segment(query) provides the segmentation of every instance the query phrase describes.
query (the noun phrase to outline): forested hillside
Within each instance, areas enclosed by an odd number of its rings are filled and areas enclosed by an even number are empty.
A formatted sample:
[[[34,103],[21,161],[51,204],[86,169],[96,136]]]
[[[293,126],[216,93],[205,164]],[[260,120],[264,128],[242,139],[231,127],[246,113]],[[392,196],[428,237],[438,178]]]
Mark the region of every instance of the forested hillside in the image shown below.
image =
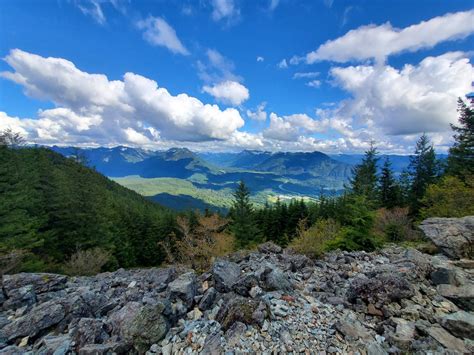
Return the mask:
[[[172,232],[175,224],[175,217],[173,213],[109,179],[76,161],[44,148],[13,148],[6,145],[0,145],[0,251],[20,250],[29,253],[23,268],[27,270],[53,270],[60,269],[62,263],[79,250],[99,248],[110,253],[109,268],[157,265],[164,259],[158,247],[158,241]]]

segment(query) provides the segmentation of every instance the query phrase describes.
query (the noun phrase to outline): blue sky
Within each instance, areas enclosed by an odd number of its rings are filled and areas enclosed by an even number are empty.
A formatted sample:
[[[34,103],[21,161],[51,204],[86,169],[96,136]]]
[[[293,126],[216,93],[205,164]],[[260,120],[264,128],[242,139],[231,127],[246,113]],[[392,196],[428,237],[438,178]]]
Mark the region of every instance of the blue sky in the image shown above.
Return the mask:
[[[450,123],[456,123],[456,98],[472,90],[474,69],[471,63],[474,32],[474,13],[471,1],[417,1],[267,0],[255,1],[221,0],[177,1],[69,0],[22,1],[4,0],[0,5],[0,127],[20,131],[31,143],[94,146],[119,144],[158,149],[182,145],[197,150],[235,150],[246,149],[359,152],[367,148],[372,139],[383,152],[408,153],[421,133],[428,132],[439,151],[445,151],[451,142]]]

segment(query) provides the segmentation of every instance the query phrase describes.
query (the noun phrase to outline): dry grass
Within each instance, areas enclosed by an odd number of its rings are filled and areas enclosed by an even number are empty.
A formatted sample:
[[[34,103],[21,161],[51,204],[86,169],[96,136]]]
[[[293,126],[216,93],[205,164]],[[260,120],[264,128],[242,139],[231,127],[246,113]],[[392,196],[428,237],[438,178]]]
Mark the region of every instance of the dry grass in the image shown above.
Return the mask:
[[[199,216],[196,225],[192,227],[188,218],[184,217],[177,217],[177,223],[181,235],[172,234],[168,240],[159,244],[165,251],[167,255],[167,261],[170,263],[176,263],[190,266],[194,269],[201,272],[207,270],[215,258],[221,256],[226,255],[234,251],[234,246],[235,242],[233,236],[225,232],[225,228],[229,221],[225,219],[216,214],[208,216]]]
[[[94,249],[83,250],[79,250],[71,256],[70,260],[65,264],[65,272],[70,275],[90,276],[97,274],[101,271],[103,266],[110,260],[111,256],[110,252],[107,251],[100,248],[92,248]]]
[[[292,241],[289,246],[291,248],[298,253],[307,255],[308,257],[315,258],[320,257],[326,250],[328,243],[335,239],[340,229],[340,227],[338,223],[331,219],[319,220],[315,224],[308,228],[305,227],[306,221],[304,220],[300,221],[298,228],[298,234]]]

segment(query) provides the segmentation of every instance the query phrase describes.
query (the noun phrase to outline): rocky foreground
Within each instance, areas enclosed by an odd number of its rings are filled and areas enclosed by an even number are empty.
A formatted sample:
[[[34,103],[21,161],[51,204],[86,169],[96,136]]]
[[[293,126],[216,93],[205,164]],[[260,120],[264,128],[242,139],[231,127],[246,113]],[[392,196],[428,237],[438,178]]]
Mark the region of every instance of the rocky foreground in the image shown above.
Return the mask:
[[[5,276],[0,301],[2,308],[0,315],[0,354],[111,354],[140,353],[155,354],[284,353],[347,353],[374,354],[401,353],[461,354],[474,352],[474,260],[458,258],[472,255],[474,216],[466,219],[431,219],[422,224],[422,228],[444,254],[433,256],[415,250],[394,246],[374,253],[358,252],[333,252],[321,260],[312,260],[272,244],[261,245],[257,252],[236,254],[215,262],[209,272],[199,275],[192,271],[173,267],[141,270],[120,270],[91,277],[70,278],[53,274],[20,274]]]

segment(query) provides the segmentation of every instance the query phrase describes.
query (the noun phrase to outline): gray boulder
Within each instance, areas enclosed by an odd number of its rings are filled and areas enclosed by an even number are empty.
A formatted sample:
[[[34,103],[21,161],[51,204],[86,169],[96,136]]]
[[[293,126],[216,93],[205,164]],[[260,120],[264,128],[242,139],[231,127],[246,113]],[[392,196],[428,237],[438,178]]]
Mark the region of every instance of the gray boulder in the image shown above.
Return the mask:
[[[451,333],[456,336],[462,338],[466,338],[474,340],[474,315],[471,313],[463,311],[459,311],[445,316],[441,319],[440,324]]]
[[[232,288],[234,292],[235,292],[240,295],[248,297],[249,295],[250,290],[254,287],[259,285],[259,283],[257,277],[253,274],[251,273],[240,276],[238,279],[234,284]]]
[[[435,340],[446,348],[457,352],[463,354],[467,354],[468,352],[463,340],[457,338],[452,335],[447,331],[438,325],[434,325],[427,329],[427,333]]]
[[[351,317],[347,316],[339,320],[335,325],[336,329],[341,333],[347,338],[354,340],[360,339],[366,341],[372,340],[373,339],[369,331],[358,321]]]
[[[3,304],[3,309],[7,310],[10,309],[16,309],[25,306],[29,306],[35,304],[37,301],[36,293],[35,293],[33,285],[28,285],[13,289],[9,290],[9,297]]]
[[[15,290],[25,286],[31,285],[35,293],[38,294],[60,290],[66,288],[67,276],[47,273],[21,273],[17,274],[4,276],[3,285],[6,296],[10,297]]]
[[[100,344],[106,342],[110,337],[107,331],[107,326],[102,320],[93,318],[81,318],[76,326],[69,331],[69,335],[73,340],[75,342],[75,346],[79,348],[87,344]]]
[[[268,318],[270,314],[270,309],[266,304],[257,300],[246,298],[233,294],[228,293],[215,319],[220,322],[223,329],[226,330],[230,328],[235,322],[240,322],[246,324],[262,325],[265,318]]]
[[[178,278],[171,282],[168,286],[168,290],[171,299],[181,299],[186,305],[189,309],[193,305],[194,299],[197,293],[197,281],[196,276],[194,272],[189,272],[179,276]]]
[[[66,315],[64,306],[56,301],[52,300],[33,307],[29,313],[15,320],[11,323],[7,324],[4,328],[0,330],[0,340],[2,339],[8,342],[12,341],[20,337],[34,337],[41,331],[59,323]]]
[[[468,216],[461,218],[430,218],[425,220],[420,224],[420,228],[429,239],[448,257],[457,259],[465,257],[471,257],[474,252],[474,216]]]
[[[448,284],[456,286],[460,286],[456,276],[456,272],[454,269],[445,267],[439,267],[431,273],[431,281],[436,285],[444,284]]]
[[[403,299],[413,297],[415,293],[413,286],[401,275],[396,273],[384,273],[382,274],[377,274],[369,278],[363,278],[359,277],[354,279],[351,283],[347,293],[347,297],[350,302],[355,303],[358,298],[368,303],[381,305],[402,300]]]
[[[210,287],[204,294],[199,303],[199,309],[203,311],[207,310],[211,307],[215,300],[217,295],[217,293],[214,287]]]
[[[72,339],[67,335],[60,335],[58,336],[54,335],[46,335],[35,347],[39,349],[37,353],[44,354],[65,355],[71,351]]]
[[[454,303],[462,309],[469,311],[474,311],[474,288],[471,284],[465,285],[458,287],[452,285],[442,284],[437,287],[438,293],[442,296],[448,299]]]
[[[258,246],[258,250],[260,253],[269,254],[278,254],[282,253],[282,248],[279,246],[271,242],[267,242]]]
[[[138,352],[143,353],[150,348],[151,345],[159,342],[166,334],[169,328],[168,322],[162,314],[165,308],[164,304],[159,303],[154,306],[143,306],[124,331],[125,338],[129,343],[133,345]]]
[[[264,278],[264,284],[265,288],[269,291],[281,290],[288,291],[292,289],[292,286],[286,273],[285,273],[278,268],[276,266],[272,271],[266,274]]]
[[[129,302],[122,307],[115,310],[110,313],[108,318],[108,322],[112,328],[112,334],[115,335],[123,336],[124,330],[129,327],[131,322],[136,316],[141,309],[141,304],[137,302]]]
[[[220,292],[229,292],[237,281],[241,273],[241,269],[239,265],[233,262],[224,260],[220,260],[213,263],[212,273],[214,278],[216,290]]]

